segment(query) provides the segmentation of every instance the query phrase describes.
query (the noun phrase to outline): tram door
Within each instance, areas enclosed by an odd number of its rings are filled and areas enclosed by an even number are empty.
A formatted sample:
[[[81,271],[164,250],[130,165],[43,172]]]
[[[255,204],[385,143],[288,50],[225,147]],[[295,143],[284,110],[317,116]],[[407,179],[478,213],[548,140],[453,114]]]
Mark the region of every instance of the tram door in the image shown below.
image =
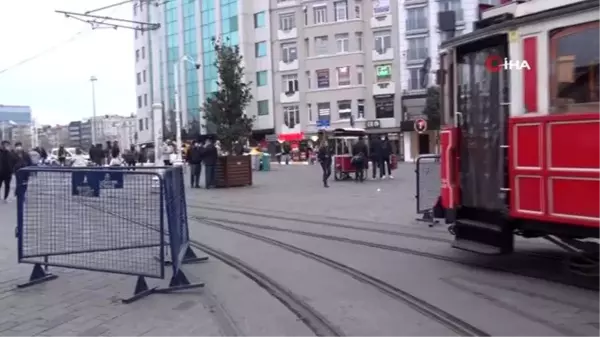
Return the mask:
[[[507,117],[504,112],[504,100],[503,93],[504,81],[502,72],[492,73],[485,68],[485,60],[490,56],[498,56],[503,59],[506,54],[506,44],[497,44],[483,48],[460,50],[457,56],[457,106],[462,115],[459,123],[461,138],[459,150],[460,154],[460,182],[461,204],[465,211],[476,210],[478,218],[482,212],[490,216],[506,208],[501,192],[505,186],[504,180],[505,162],[503,147],[500,146],[505,144]]]

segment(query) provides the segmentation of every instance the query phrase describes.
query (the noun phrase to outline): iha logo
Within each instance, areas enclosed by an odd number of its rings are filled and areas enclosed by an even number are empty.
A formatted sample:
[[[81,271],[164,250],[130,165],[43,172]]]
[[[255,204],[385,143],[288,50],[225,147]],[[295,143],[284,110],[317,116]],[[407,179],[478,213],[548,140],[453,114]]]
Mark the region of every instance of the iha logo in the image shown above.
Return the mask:
[[[492,55],[487,58],[485,62],[485,66],[487,70],[493,73],[498,72],[501,70],[520,70],[524,69],[531,70],[531,69],[527,61],[523,60],[512,60],[507,58],[503,58],[498,55]]]

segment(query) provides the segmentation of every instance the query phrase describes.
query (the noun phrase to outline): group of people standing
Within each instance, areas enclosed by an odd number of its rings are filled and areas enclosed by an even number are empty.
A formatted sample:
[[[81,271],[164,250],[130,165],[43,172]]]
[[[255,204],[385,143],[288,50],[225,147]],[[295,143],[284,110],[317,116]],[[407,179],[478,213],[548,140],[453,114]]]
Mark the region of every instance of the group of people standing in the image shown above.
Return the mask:
[[[200,188],[200,178],[202,170],[202,165],[204,165],[205,171],[205,187],[208,189],[216,187],[216,167],[219,154],[219,151],[215,143],[210,139],[206,139],[204,143],[195,140],[186,154],[186,159],[190,167],[190,182],[192,188]]]
[[[10,193],[10,187],[13,175],[20,169],[29,166],[34,165],[31,154],[23,148],[20,142],[14,143],[14,148],[9,141],[2,141],[0,149],[0,189],[4,184],[4,191],[2,201],[7,203]],[[42,148],[37,148],[31,151],[35,152],[35,156],[40,158],[47,156],[45,151],[42,152]],[[16,188],[15,190],[15,198],[16,196]]]
[[[372,138],[369,142],[368,146],[363,137],[359,137],[358,141],[353,145],[351,153],[352,157],[351,162],[355,171],[355,182],[363,182],[365,179],[365,172],[368,168],[369,160],[372,164],[372,178],[376,180],[379,169],[379,179],[392,179],[390,157],[392,153],[392,148],[389,139],[386,135],[379,138]],[[324,187],[329,187],[328,180],[331,175],[332,166],[333,152],[324,138],[321,143],[317,152],[317,157],[321,165],[323,174],[322,177]]]

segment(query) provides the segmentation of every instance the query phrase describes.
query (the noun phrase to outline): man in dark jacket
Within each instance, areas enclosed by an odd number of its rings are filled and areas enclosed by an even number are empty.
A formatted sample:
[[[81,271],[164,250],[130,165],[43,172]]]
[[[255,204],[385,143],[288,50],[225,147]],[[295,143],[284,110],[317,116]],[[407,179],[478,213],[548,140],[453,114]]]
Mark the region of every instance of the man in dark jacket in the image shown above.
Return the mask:
[[[323,174],[323,184],[325,188],[328,188],[328,180],[331,174],[332,159],[332,155],[331,150],[328,145],[326,141],[322,141],[319,147],[317,156],[321,166]]]
[[[60,145],[58,149],[57,157],[60,166],[65,166],[66,162],[67,153],[65,147],[64,149],[64,145]]]
[[[375,136],[371,139],[370,144],[369,155],[372,165],[372,179],[376,179],[377,174],[377,170],[380,166],[381,158],[381,143],[379,139]]]
[[[17,142],[14,149],[13,154],[14,161],[13,172],[16,176],[17,171],[28,166],[32,166],[32,161],[30,156],[28,152],[24,150],[21,143]],[[27,186],[27,182],[29,178],[29,172],[24,172],[26,173],[20,175],[21,179],[21,186],[16,186],[14,193],[16,198],[19,191],[19,187],[22,187],[24,192]]]
[[[205,167],[205,184],[207,189],[216,187],[216,168],[218,157],[218,152],[216,147],[213,143],[211,139],[207,139],[204,148],[203,160]]]
[[[352,151],[352,163],[355,169],[355,182],[364,182],[364,166],[366,162],[367,157],[368,149],[363,139],[363,137],[359,137],[358,142],[353,146]]]
[[[10,142],[6,141],[2,141],[0,149],[0,187],[4,184],[4,190],[3,201],[6,202],[9,195],[14,165],[14,155],[12,151],[10,146]]]
[[[392,148],[387,134],[383,139],[381,143],[380,164],[380,177],[385,180],[386,175],[386,171],[388,179],[393,179],[393,176],[391,174],[390,157],[392,153]]]
[[[94,146],[93,144],[89,152],[90,159],[94,164],[98,166],[102,166],[103,154],[102,145],[100,144],[95,144]]]
[[[191,168],[190,176],[191,178],[191,188],[199,188],[202,165],[202,161],[204,153],[204,148],[199,142],[195,141],[193,145],[189,150],[187,157],[189,163]]]

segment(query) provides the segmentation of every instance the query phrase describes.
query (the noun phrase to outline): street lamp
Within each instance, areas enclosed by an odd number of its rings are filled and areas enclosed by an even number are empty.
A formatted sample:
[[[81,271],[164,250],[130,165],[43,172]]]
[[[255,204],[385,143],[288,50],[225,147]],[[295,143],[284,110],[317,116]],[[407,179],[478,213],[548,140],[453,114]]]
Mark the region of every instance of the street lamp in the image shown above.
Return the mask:
[[[91,130],[92,144],[96,144],[96,132],[95,128],[96,116],[96,108],[95,87],[95,83],[98,79],[94,76],[90,76],[90,80],[92,87],[92,98],[93,110],[91,126]]]
[[[184,54],[178,61],[173,64],[174,80],[175,87],[174,89],[175,111],[176,133],[176,149],[177,147],[175,164],[182,165],[183,161],[182,156],[181,121],[179,95],[179,68],[181,64],[186,62],[194,65],[196,69],[200,69],[201,64],[196,62],[195,60],[188,56]]]

